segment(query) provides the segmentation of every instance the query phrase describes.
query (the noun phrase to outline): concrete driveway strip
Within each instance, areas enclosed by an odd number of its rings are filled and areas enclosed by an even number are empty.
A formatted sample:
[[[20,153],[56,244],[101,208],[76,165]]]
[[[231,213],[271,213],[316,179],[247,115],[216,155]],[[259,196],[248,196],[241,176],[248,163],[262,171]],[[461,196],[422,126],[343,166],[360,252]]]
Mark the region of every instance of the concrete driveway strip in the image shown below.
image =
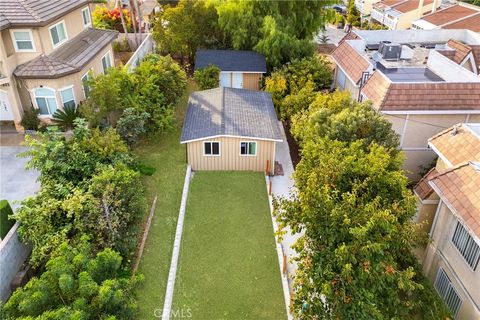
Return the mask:
[[[0,146],[0,199],[7,199],[14,210],[19,207],[19,204],[14,202],[23,200],[27,197],[32,196],[39,190],[40,184],[37,180],[39,173],[35,170],[26,170],[24,165],[28,162],[28,158],[18,158],[17,155],[27,149],[26,147],[12,146]]]

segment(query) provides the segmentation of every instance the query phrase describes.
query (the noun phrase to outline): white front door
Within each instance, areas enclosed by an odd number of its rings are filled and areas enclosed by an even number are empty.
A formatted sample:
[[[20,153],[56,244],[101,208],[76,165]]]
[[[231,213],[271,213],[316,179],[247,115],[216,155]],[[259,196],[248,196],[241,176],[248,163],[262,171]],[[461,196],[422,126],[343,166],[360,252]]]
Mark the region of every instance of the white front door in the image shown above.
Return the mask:
[[[7,93],[4,91],[0,90],[0,121],[10,121],[14,120],[13,113],[12,114],[11,106],[9,102]]]
[[[242,89],[243,87],[243,74],[241,73],[232,73],[232,87],[234,88],[238,88]]]
[[[220,75],[220,86],[223,87],[231,87],[232,83],[231,78],[231,72],[221,72]]]

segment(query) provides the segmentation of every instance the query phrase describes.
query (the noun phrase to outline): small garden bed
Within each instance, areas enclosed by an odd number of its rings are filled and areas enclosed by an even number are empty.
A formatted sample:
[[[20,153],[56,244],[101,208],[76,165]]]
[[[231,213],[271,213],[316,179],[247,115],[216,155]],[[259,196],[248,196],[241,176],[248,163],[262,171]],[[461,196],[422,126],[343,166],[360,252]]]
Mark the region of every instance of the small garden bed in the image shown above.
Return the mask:
[[[280,274],[264,178],[263,174],[248,172],[196,172],[191,182],[187,205],[172,311],[185,314],[189,313],[193,319],[286,319],[286,314]]]

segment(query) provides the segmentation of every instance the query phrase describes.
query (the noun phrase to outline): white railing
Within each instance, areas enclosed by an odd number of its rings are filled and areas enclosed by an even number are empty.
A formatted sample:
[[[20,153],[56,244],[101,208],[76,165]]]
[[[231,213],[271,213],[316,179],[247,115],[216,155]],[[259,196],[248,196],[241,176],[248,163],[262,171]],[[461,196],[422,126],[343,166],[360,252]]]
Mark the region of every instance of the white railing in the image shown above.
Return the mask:
[[[372,9],[371,13],[371,17],[381,23],[383,23],[384,19],[384,13],[376,9]]]
[[[147,36],[140,45],[126,64],[127,67],[128,65],[128,70],[131,71],[138,65],[141,60],[145,55],[154,51],[155,44],[151,35],[152,34],[148,34]]]
[[[389,29],[394,30],[395,30],[396,26],[396,19],[388,18],[390,17],[386,16],[384,18],[383,24],[389,28]]]
[[[361,1],[355,1],[355,6],[360,13],[363,14],[364,14],[363,9],[363,2]]]

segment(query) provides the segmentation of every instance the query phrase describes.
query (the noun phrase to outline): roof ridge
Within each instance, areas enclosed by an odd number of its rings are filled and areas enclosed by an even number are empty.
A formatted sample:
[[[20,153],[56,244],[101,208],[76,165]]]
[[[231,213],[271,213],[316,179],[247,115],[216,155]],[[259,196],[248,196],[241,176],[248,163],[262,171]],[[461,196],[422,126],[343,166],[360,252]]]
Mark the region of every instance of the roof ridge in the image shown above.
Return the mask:
[[[463,123],[458,123],[451,126],[452,127],[447,128],[440,132],[434,135],[428,139],[428,142],[430,142],[439,137],[451,131],[452,131],[455,126],[459,126],[461,127]]]
[[[470,162],[472,161],[465,161],[467,162],[463,162],[440,173],[431,179],[429,180],[432,181],[451,172],[459,169],[466,166],[470,166]]]
[[[37,20],[37,22],[41,21],[41,19],[36,13],[33,9],[30,8],[28,4],[26,4],[24,0],[18,0],[18,3],[33,17]]]

